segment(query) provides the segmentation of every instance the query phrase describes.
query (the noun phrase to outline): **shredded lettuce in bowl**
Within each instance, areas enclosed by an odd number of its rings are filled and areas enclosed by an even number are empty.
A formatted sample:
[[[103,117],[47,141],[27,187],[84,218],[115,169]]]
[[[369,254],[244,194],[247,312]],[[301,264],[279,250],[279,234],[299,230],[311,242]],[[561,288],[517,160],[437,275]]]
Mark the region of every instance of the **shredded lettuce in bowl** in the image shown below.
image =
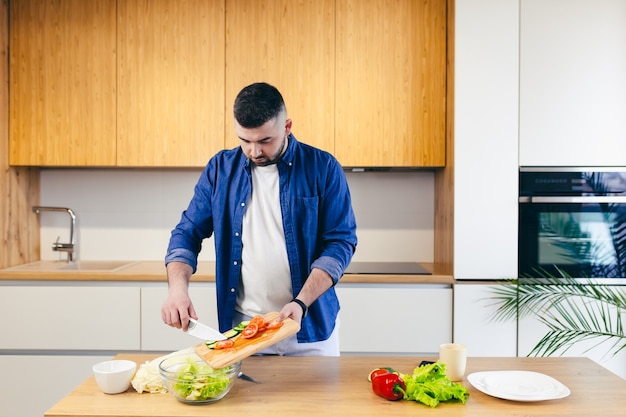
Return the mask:
[[[202,365],[190,358],[187,358],[187,363],[181,366],[176,373],[176,382],[171,385],[178,396],[190,401],[202,401],[214,398],[220,397],[229,387],[231,380],[228,375],[229,368],[216,371],[207,365]]]

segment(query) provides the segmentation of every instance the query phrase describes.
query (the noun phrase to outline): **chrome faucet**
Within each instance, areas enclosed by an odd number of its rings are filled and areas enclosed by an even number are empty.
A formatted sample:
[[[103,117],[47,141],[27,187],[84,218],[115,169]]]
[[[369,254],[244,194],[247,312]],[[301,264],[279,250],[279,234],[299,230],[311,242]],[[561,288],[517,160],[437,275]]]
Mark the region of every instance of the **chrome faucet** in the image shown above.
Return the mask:
[[[52,245],[52,250],[54,251],[67,252],[68,256],[67,262],[73,262],[74,258],[74,249],[75,241],[74,234],[76,217],[74,213],[70,208],[61,207],[57,207],[33,206],[33,212],[39,214],[44,211],[67,212],[71,218],[70,231],[70,243],[59,243],[60,236]]]

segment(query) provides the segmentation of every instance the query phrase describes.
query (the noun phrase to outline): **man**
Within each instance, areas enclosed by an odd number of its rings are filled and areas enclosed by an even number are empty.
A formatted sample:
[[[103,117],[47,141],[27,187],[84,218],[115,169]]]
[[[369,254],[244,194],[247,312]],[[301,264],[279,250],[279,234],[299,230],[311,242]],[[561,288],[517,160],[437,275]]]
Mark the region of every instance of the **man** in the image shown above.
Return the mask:
[[[169,295],[162,307],[162,321],[171,326],[187,330],[189,317],[198,318],[188,293],[189,279],[195,271],[202,240],[214,234],[216,254],[216,285],[219,326],[221,331],[226,331],[243,320],[272,311],[279,311],[279,319],[291,318],[302,325],[298,334],[264,351],[272,354],[339,356],[339,346],[337,315],[340,307],[334,288],[352,258],[357,244],[355,220],[347,181],[339,162],[328,153],[297,141],[291,131],[292,123],[280,92],[267,83],[256,83],[246,87],[237,95],[234,105],[235,130],[240,142],[239,148],[221,151],[210,160],[195,187],[194,196],[172,233],[166,257]]]

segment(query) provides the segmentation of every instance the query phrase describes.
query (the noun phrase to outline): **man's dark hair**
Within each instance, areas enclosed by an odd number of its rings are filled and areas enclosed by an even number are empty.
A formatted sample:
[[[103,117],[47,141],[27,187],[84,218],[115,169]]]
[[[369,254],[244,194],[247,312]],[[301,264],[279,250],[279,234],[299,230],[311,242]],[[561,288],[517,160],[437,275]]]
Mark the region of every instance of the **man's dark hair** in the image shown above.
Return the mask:
[[[243,128],[256,128],[261,126],[278,115],[282,111],[285,109],[285,104],[281,93],[274,87],[266,83],[254,83],[242,89],[235,99],[233,112],[236,120]]]

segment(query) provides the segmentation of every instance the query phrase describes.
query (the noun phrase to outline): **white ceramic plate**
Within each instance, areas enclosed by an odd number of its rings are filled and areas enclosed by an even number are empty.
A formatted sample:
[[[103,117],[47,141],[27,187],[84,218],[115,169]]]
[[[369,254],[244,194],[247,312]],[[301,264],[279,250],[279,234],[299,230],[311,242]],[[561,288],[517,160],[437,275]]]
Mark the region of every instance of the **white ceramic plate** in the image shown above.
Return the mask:
[[[558,399],[566,397],[570,395],[570,390],[564,385],[555,379],[547,375],[540,373],[528,371],[490,371],[488,372],[478,372],[468,375],[468,380],[475,388],[488,395],[507,400],[531,402],[529,401],[541,401]]]

